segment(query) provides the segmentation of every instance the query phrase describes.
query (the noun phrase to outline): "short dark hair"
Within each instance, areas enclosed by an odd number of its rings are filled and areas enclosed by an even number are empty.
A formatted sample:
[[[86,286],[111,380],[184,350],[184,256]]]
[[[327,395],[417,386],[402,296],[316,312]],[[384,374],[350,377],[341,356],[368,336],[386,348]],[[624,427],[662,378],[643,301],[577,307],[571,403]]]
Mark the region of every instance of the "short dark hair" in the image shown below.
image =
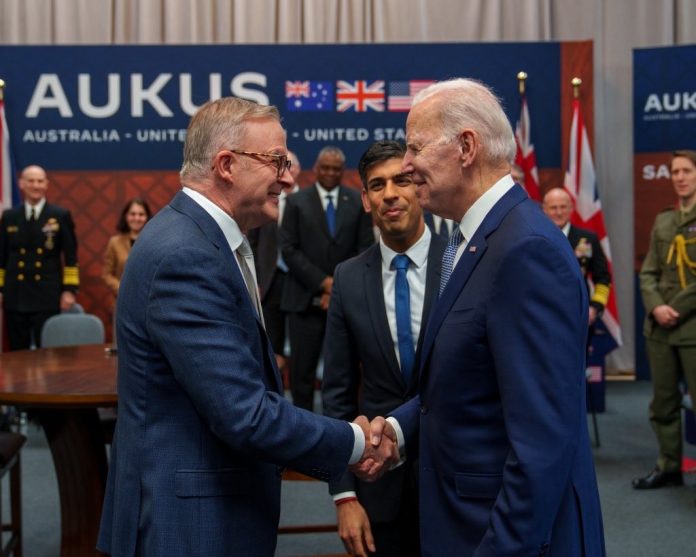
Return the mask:
[[[121,213],[119,220],[117,224],[117,231],[124,234],[130,232],[130,229],[127,223],[126,216],[130,209],[134,205],[140,205],[144,210],[146,214],[148,221],[151,217],[151,212],[149,207],[146,201],[142,198],[136,197],[128,201],[125,206]]]
[[[689,159],[696,167],[696,150],[683,149],[681,150],[675,150],[672,154],[672,159],[679,157],[683,157]]]
[[[396,141],[379,141],[372,144],[363,154],[360,159],[358,166],[359,175],[364,188],[367,189],[367,171],[374,165],[380,162],[395,158],[402,159],[406,153],[406,148],[404,144]]]

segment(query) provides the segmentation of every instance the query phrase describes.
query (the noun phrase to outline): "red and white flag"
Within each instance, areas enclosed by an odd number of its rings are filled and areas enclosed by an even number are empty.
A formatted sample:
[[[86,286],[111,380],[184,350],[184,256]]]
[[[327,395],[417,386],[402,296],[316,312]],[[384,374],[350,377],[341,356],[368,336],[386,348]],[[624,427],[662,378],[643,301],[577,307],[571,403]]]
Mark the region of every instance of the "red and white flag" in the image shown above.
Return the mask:
[[[15,173],[15,169],[11,150],[9,134],[5,114],[4,100],[0,91],[0,211],[12,207],[13,201],[18,202],[18,190]]]
[[[363,112],[374,111],[383,112],[385,108],[385,82],[381,80],[369,82],[364,80],[352,81],[337,80],[336,109],[339,112],[353,111],[356,112]]]
[[[517,151],[515,160],[515,164],[521,168],[524,174],[524,186],[530,199],[541,202],[541,197],[536,159],[534,147],[531,141],[531,132],[529,112],[526,97],[523,93],[521,96],[521,105],[520,116],[515,128],[515,136],[517,147]]]
[[[570,135],[568,167],[565,177],[564,186],[574,200],[575,206],[571,221],[573,225],[592,231],[597,234],[604,252],[610,272],[612,272],[612,259],[599,193],[597,189],[595,170],[587,132],[581,112],[580,99],[573,99],[573,116]],[[602,321],[618,346],[622,345],[622,337],[616,301],[615,288],[610,288],[608,302],[602,315]]]

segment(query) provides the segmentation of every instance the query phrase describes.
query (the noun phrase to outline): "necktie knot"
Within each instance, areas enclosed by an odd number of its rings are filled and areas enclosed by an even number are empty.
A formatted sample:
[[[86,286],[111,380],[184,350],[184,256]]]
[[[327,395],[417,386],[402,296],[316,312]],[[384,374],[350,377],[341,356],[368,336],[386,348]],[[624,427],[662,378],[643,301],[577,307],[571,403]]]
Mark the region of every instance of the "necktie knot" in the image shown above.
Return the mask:
[[[243,238],[242,242],[238,248],[237,249],[237,250],[244,258],[251,256],[253,257],[253,252],[249,243],[247,239]]]
[[[409,266],[410,260],[408,256],[404,254],[397,254],[392,261],[392,265],[394,269],[399,270],[407,270]]]

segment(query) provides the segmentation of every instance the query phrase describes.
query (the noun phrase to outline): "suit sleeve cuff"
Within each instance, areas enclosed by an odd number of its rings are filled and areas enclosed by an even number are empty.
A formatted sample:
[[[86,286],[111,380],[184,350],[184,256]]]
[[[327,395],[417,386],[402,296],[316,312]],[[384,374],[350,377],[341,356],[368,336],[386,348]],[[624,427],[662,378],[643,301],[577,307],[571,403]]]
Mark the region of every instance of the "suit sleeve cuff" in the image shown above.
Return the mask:
[[[362,429],[358,425],[348,421],[353,430],[355,439],[353,449],[348,465],[356,464],[361,458],[364,453],[365,447],[365,435]]]

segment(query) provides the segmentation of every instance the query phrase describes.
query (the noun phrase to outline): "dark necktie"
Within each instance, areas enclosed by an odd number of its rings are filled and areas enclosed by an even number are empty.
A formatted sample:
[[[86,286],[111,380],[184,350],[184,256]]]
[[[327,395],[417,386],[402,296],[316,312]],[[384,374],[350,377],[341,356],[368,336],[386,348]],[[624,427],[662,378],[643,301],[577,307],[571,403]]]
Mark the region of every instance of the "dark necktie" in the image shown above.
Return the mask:
[[[333,237],[335,236],[336,220],[336,210],[335,206],[333,202],[333,194],[327,194],[326,199],[327,197],[326,216],[327,224],[330,235]]]
[[[34,222],[36,219],[36,217],[35,208],[32,207],[30,211],[30,215],[29,220],[30,222]]]
[[[455,226],[449,240],[444,252],[442,262],[440,287],[439,290],[439,296],[441,296],[452,273],[456,254],[460,244],[464,240],[459,226]]]
[[[407,272],[410,260],[408,256],[404,254],[399,254],[394,257],[392,265],[396,270],[395,293],[395,306],[397,330],[397,337],[402,374],[407,384],[409,384],[414,364],[415,356],[411,323],[410,300],[409,286],[407,276]]]
[[[439,236],[443,238],[445,241],[449,240],[450,234],[448,229],[448,225],[446,219],[442,218],[440,223]]]
[[[265,326],[256,280],[249,265],[249,261],[253,261],[253,253],[247,239],[243,238],[242,244],[237,249],[235,253],[250,299],[262,324]]]

